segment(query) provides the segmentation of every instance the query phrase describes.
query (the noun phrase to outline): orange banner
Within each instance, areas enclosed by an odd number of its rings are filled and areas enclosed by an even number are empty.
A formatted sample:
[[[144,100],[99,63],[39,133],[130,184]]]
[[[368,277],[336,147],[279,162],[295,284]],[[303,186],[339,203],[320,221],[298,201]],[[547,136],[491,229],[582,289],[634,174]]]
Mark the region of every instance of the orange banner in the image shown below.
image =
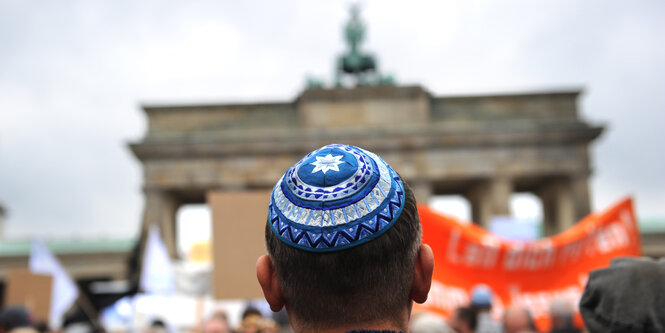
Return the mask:
[[[626,199],[600,214],[591,214],[571,228],[555,236],[531,242],[513,241],[495,235],[475,225],[463,224],[454,218],[440,215],[422,204],[418,207],[423,230],[423,242],[432,246],[435,258],[435,264],[432,288],[427,302],[417,308],[435,311],[447,317],[456,307],[470,305],[470,292],[477,284],[484,284],[490,287],[494,294],[493,315],[499,319],[504,308],[514,304],[522,304],[530,309],[540,331],[549,328],[549,305],[552,300],[561,297],[571,298],[578,301],[584,289],[589,271],[610,265],[610,259],[621,256],[641,256],[640,238],[636,223],[631,199]]]

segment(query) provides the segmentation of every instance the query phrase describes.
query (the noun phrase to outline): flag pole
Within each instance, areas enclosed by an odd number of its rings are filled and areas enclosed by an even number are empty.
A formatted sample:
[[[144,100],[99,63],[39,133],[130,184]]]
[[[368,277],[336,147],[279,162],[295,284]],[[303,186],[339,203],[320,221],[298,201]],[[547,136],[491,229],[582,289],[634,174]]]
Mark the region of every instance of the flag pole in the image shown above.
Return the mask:
[[[79,296],[76,301],[76,304],[81,308],[84,313],[95,327],[101,327],[99,320],[99,315],[98,311],[94,307],[92,302],[86,294],[79,288]]]

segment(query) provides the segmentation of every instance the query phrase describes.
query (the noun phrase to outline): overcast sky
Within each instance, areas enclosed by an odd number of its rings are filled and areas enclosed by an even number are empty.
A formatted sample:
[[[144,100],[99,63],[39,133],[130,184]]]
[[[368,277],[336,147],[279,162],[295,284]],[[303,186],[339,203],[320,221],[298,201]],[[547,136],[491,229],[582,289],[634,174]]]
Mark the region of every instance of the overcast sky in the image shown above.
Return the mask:
[[[141,168],[126,143],[140,141],[146,130],[146,119],[139,106],[143,103],[187,103],[292,100],[302,90],[306,74],[331,79],[333,57],[344,49],[340,27],[347,20],[349,1],[109,1],[40,1],[0,0],[0,201],[8,211],[5,236],[83,237],[87,236],[126,237],[136,234],[142,215]],[[420,84],[435,95],[506,92],[582,86],[585,91],[579,101],[582,118],[592,124],[606,125],[606,130],[591,148],[593,166],[592,193],[594,209],[605,208],[627,195],[634,195],[640,217],[665,216],[665,42],[665,1],[515,1],[362,1],[362,15],[369,29],[365,49],[378,55],[382,71],[393,74],[400,84]]]

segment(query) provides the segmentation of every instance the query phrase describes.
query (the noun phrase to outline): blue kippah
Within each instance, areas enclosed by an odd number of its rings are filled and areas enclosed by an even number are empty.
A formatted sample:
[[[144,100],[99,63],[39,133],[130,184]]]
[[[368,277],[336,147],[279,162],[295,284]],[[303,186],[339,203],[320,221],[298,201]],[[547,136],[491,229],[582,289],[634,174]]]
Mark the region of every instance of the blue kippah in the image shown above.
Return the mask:
[[[365,243],[381,235],[393,225],[399,216],[404,206],[405,196],[402,181],[394,170],[378,156],[371,152],[349,145],[334,144],[325,146],[310,153],[289,169],[276,184],[271,195],[269,210],[269,222],[273,231],[280,240],[291,246],[311,252],[330,252],[352,247]]]

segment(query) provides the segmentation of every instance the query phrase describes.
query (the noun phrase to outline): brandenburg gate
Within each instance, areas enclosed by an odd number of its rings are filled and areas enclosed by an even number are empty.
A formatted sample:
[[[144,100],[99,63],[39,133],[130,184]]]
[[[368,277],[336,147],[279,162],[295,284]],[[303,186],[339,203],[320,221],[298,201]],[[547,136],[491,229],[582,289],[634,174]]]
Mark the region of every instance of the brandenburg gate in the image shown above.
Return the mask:
[[[213,190],[231,190],[270,189],[287,168],[311,150],[330,143],[343,143],[359,146],[376,152],[390,163],[414,189],[418,201],[426,204],[432,195],[457,194],[466,197],[471,205],[473,221],[485,227],[493,215],[509,215],[509,198],[513,192],[531,192],[542,200],[546,234],[552,234],[567,228],[590,212],[590,204],[588,180],[592,170],[589,157],[589,144],[602,133],[602,127],[589,125],[579,118],[577,107],[578,90],[503,95],[434,97],[420,86],[370,86],[353,88],[307,89],[292,102],[171,106],[144,106],[150,127],[143,141],[130,145],[133,151],[143,164],[145,201],[144,224],[159,223],[170,251],[175,251],[175,213],[181,204],[204,203],[206,192]]]
[[[436,96],[420,86],[397,86],[388,78],[378,75],[378,67],[359,51],[358,44],[362,36],[352,19],[346,31],[351,51],[338,60],[338,75],[355,75],[356,85],[349,87],[338,80],[332,87],[325,88],[315,81],[293,100],[244,104],[178,105],[147,105],[143,107],[148,119],[148,130],[143,140],[129,145],[143,165],[145,202],[143,225],[158,223],[171,254],[176,254],[175,213],[182,204],[206,202],[206,192],[220,190],[227,191],[270,190],[286,169],[310,151],[326,144],[337,143],[351,144],[376,152],[392,165],[412,187],[419,202],[426,203],[433,195],[461,195],[470,202],[473,222],[485,227],[493,216],[510,214],[509,199],[513,192],[531,192],[542,200],[545,234],[550,235],[568,228],[590,212],[589,178],[592,172],[588,147],[603,131],[603,127],[591,125],[580,118],[577,105],[581,90],[546,91],[510,94],[461,96]],[[267,206],[255,208],[267,212]]]

